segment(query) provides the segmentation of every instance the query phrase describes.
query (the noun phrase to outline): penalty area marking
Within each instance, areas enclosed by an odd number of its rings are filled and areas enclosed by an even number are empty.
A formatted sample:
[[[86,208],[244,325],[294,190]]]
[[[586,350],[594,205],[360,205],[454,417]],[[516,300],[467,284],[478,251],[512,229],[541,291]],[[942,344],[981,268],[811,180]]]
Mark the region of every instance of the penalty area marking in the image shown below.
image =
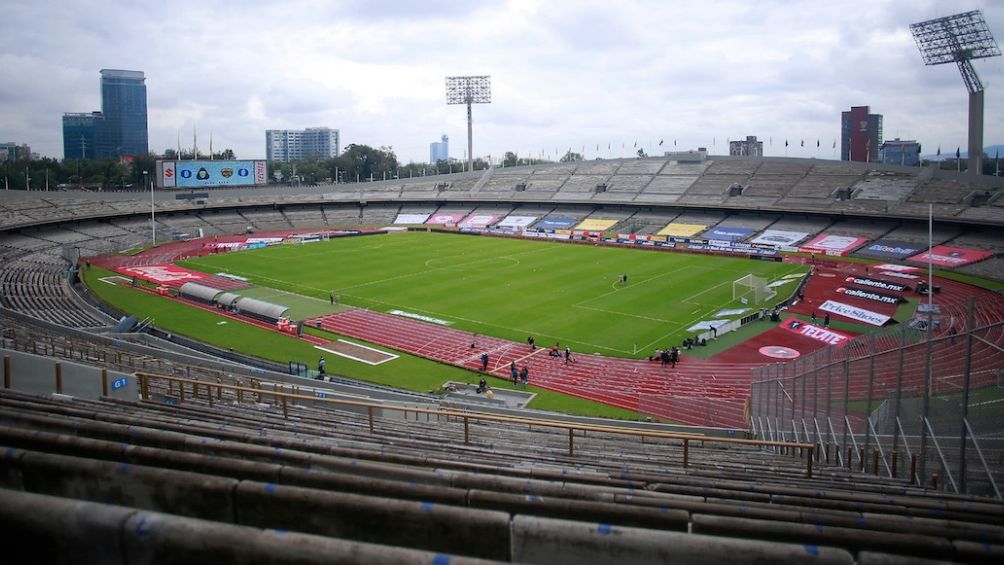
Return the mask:
[[[110,276],[99,278],[100,281],[114,286],[121,285],[131,285],[131,280],[127,278],[117,275],[113,275],[115,276]]]
[[[356,361],[375,366],[398,358],[398,355],[389,353],[370,347],[341,339],[339,339],[335,342],[331,342],[333,347],[314,346],[320,350]]]

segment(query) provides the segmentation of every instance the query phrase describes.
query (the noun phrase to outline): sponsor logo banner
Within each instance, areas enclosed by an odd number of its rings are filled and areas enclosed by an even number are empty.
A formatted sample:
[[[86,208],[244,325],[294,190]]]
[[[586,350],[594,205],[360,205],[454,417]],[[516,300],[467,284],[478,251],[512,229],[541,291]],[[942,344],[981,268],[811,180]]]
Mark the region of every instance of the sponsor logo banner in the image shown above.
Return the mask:
[[[158,265],[153,265],[129,267],[121,267],[116,270],[121,274],[129,276],[134,276],[141,279],[158,284],[175,284],[179,286],[186,282],[195,281],[209,277],[207,274],[190,270],[171,264],[162,264]]]
[[[400,310],[394,309],[387,312],[390,314],[433,323],[439,325],[452,325],[452,322],[420,314]]]
[[[789,318],[780,324],[779,327],[788,331],[829,345],[840,346],[845,345],[847,341],[851,339],[850,336],[834,330],[807,323],[795,318]]]
[[[394,224],[424,224],[429,218],[429,214],[410,214],[402,213],[397,216],[394,221]]]
[[[463,214],[434,214],[424,223],[434,225],[455,225],[463,218]]]
[[[863,244],[868,239],[861,237],[836,235],[824,233],[819,235],[815,238],[800,247],[800,251],[812,253],[824,253],[828,255],[836,255],[840,256],[845,255],[851,250]]]
[[[837,293],[843,293],[844,295],[869,300],[890,304],[898,304],[904,300],[903,298],[884,294],[868,289],[862,289],[851,287],[841,287],[836,290]]]
[[[284,239],[280,237],[252,237],[246,239],[247,244],[259,243],[272,244],[281,243]]]
[[[889,321],[890,317],[879,313],[830,300],[828,300],[818,307],[825,312],[836,314],[871,325],[878,326],[882,326]]]
[[[857,277],[852,276],[846,278],[844,282],[852,283],[873,288],[901,292],[909,288],[907,285],[899,283],[893,282],[882,281],[874,279]]]
[[[800,352],[791,348],[780,346],[765,346],[758,349],[759,353],[768,357],[780,359],[794,359],[800,356]]]
[[[476,215],[472,214],[466,218],[460,223],[461,227],[480,228],[484,228],[490,225],[497,219],[498,215]]]
[[[707,229],[707,225],[701,224],[670,223],[657,233],[657,235],[661,235],[679,237],[689,237],[698,234]]]
[[[885,264],[872,265],[869,267],[876,269],[891,271],[904,272],[913,272],[921,270],[917,267],[905,265],[891,264],[887,263]]]
[[[805,232],[799,232],[779,230],[772,230],[768,229],[755,238],[750,241],[754,243],[781,246],[792,246],[806,238],[809,234]]]
[[[536,220],[537,216],[507,216],[495,226],[498,227],[507,227],[516,228],[529,226],[531,224]]]
[[[894,271],[880,271],[879,275],[880,274],[886,276],[905,279],[912,280],[919,279],[919,276],[907,273]]]
[[[166,188],[176,186],[176,170],[174,161],[161,161],[162,169],[162,186]]]
[[[741,227],[717,226],[705,232],[700,236],[705,238],[729,241],[731,242],[741,240],[752,234],[754,230],[750,228]]]
[[[257,160],[259,161],[254,161],[255,179],[255,184],[262,185],[267,184],[267,172],[266,161],[262,160]]]
[[[878,240],[856,252],[857,255],[882,259],[904,259],[917,253],[922,249],[917,244],[892,240]]]
[[[538,229],[548,229],[552,230],[567,229],[571,228],[577,221],[575,218],[569,217],[546,217],[537,225]]]
[[[932,264],[944,267],[957,267],[966,265],[983,260],[993,255],[992,252],[976,250],[939,245],[931,249],[930,254],[930,261]],[[929,260],[929,252],[924,252],[909,258],[912,261],[927,263]]]

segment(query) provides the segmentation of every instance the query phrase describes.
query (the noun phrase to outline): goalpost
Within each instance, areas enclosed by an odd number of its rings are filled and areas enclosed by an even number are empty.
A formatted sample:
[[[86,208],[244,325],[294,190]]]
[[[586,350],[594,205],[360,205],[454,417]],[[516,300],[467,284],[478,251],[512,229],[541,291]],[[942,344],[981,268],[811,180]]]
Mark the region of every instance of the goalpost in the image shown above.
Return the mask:
[[[738,279],[734,280],[732,286],[733,300],[738,300],[744,304],[758,304],[772,297],[776,294],[773,288],[769,288],[766,278],[749,274]]]

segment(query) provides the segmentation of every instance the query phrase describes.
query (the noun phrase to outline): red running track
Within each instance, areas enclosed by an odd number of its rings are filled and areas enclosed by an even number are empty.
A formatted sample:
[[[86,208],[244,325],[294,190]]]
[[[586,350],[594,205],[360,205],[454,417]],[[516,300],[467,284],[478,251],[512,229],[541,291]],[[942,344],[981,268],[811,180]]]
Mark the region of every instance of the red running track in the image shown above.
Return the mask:
[[[310,320],[310,326],[320,324],[323,329],[365,340],[412,354],[472,370],[481,370],[481,353],[489,354],[488,374],[507,379],[510,375],[510,363],[515,362],[519,368],[528,365],[531,384],[555,391],[693,425],[746,428],[743,410],[749,391],[751,368],[763,363],[741,363],[704,360],[683,356],[676,368],[662,367],[661,363],[572,353],[572,363],[566,364],[563,358],[550,357],[546,348],[531,349],[526,345],[488,336],[478,335],[433,324],[361,309],[353,309]]]

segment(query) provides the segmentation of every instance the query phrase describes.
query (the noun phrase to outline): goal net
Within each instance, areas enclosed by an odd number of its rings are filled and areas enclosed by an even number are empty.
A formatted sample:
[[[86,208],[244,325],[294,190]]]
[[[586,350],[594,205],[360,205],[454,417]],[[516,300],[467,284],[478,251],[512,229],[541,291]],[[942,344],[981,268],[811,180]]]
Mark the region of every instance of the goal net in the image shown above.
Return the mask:
[[[733,300],[738,300],[744,304],[758,304],[768,299],[774,295],[773,289],[769,288],[766,278],[756,276],[749,274],[734,281],[732,286],[733,296]]]

